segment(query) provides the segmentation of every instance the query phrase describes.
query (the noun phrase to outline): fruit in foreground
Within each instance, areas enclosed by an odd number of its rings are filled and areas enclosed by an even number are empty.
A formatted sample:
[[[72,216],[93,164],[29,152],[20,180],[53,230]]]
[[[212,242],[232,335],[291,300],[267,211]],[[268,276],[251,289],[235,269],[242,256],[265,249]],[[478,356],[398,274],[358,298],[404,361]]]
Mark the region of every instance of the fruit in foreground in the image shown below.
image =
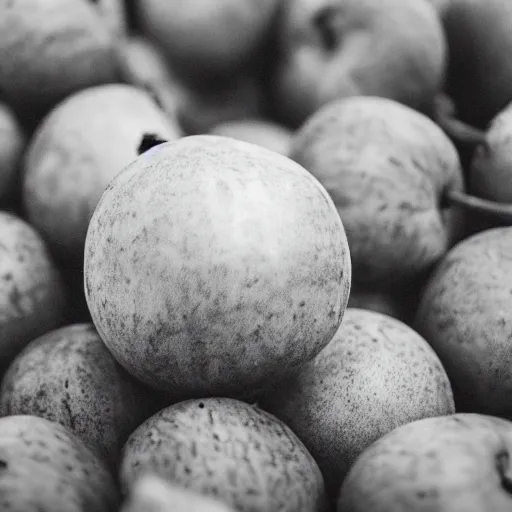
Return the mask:
[[[330,103],[313,115],[297,133],[292,144],[291,157],[311,172],[326,188],[336,205],[345,227],[352,257],[354,283],[368,286],[375,290],[389,290],[394,291],[421,283],[434,264],[439,260],[458,237],[461,226],[461,212],[443,203],[444,196],[452,190],[462,190],[462,173],[456,149],[440,128],[426,116],[394,101],[375,97],[355,97]]]
[[[111,512],[116,509],[119,499],[113,479],[102,462],[94,452],[90,450],[76,437],[57,423],[33,416],[20,415],[0,418],[0,509],[12,512]]]
[[[512,423],[495,417],[472,414],[458,414],[449,416],[425,419],[400,427],[378,440],[363,453],[352,468],[343,486],[337,512],[480,512],[484,511],[507,512],[512,509],[512,481],[510,465],[510,452],[512,448]]]
[[[339,329],[329,344],[294,376],[280,384],[259,404],[290,426],[310,451],[321,468],[330,493],[336,497],[345,476],[358,455],[374,441],[398,426],[426,417],[446,415],[455,412],[452,392],[448,378],[437,356],[424,339],[403,323],[386,315],[365,310],[348,308]]]
[[[499,415],[512,415],[512,407],[509,397],[512,392],[512,349],[510,345],[512,296],[512,228],[504,227],[487,230],[464,240],[451,250],[437,267],[425,289],[420,303],[415,321],[416,328],[427,340],[437,353],[444,365],[453,385],[457,406],[467,410]]]
[[[148,474],[138,479],[131,487],[128,499],[123,506],[122,512],[234,512],[232,508],[217,500],[202,495],[184,488],[169,483],[162,478],[152,474]]]
[[[159,145],[144,153],[113,180],[102,197],[90,223],[85,250],[85,293],[92,317],[100,335],[117,360],[142,382],[186,397],[254,393],[313,358],[331,340],[342,318],[347,303],[351,277],[350,255],[341,219],[326,191],[307,171],[287,158],[257,146],[227,138],[208,136],[194,136]]]
[[[158,395],[133,379],[114,359],[91,324],[76,324],[57,329],[31,342],[13,362],[3,378],[0,394],[0,414],[4,416],[26,414],[42,417],[60,423],[79,437],[115,468],[122,446],[133,430],[159,408]]]
[[[273,416],[244,402],[225,398],[209,398],[182,402],[162,410],[142,424],[130,437],[125,447],[120,472],[121,485],[126,489],[145,473],[154,473],[170,482],[211,497],[216,497],[240,511],[265,512],[324,512],[325,493],[323,480],[319,468],[311,455],[289,427]]]
[[[166,117],[148,93],[135,87],[122,84],[112,84],[89,88],[71,96],[55,108],[43,121],[29,145],[24,164],[23,200],[28,219],[42,234],[65,268],[82,268],[84,245],[89,221],[102,194],[113,177],[137,157],[137,148],[143,134],[149,131],[171,140],[182,136],[176,123]]]
[[[21,219],[9,213],[0,212],[0,231],[1,235],[0,252],[0,370],[4,369],[24,346],[37,337],[61,325],[65,319],[66,296],[61,276],[50,257],[45,245],[35,230]]]

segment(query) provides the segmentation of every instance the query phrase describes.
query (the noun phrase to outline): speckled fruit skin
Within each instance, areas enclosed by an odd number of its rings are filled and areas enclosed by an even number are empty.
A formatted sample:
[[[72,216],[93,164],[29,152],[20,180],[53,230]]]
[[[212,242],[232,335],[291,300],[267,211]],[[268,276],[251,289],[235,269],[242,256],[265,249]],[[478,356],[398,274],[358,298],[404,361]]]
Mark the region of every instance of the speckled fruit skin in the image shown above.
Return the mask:
[[[121,84],[111,84],[90,88],[73,95],[56,107],[45,119],[39,127],[28,148],[24,163],[23,200],[28,219],[42,234],[66,268],[82,268],[85,239],[89,222],[100,198],[112,178],[138,156],[137,150],[144,133],[154,133],[171,141],[181,136],[178,126],[166,117],[149,94],[133,86]]]
[[[4,207],[5,201],[9,200],[15,190],[15,186],[18,185],[18,172],[22,154],[26,144],[26,137],[16,117],[12,111],[7,105],[0,103],[0,206]]]
[[[145,472],[152,472],[171,482],[212,497],[216,497],[242,512],[312,512],[325,510],[325,494],[323,480],[319,469],[313,458],[289,427],[271,415],[257,408],[236,400],[224,398],[185,401],[164,409],[141,425],[132,435],[125,446],[120,478],[122,486],[127,487]]]
[[[92,325],[86,323],[67,326],[51,332],[31,342],[13,362],[3,378],[0,394],[0,415],[5,416],[23,414],[35,415],[60,423],[78,436],[115,468],[122,446],[132,431],[159,408],[159,396],[131,378],[118,364],[105,346]]]
[[[152,148],[120,173],[107,188],[92,218],[86,240],[84,274],[86,299],[97,330],[118,361],[143,382],[188,398],[210,395],[231,396],[254,392],[313,358],[331,339],[341,321],[347,303],[351,279],[350,253],[341,220],[325,190],[308,172],[284,156],[244,142],[209,135],[184,138]]]
[[[489,125],[486,135],[487,148],[477,147],[469,171],[469,187],[471,192],[477,196],[505,203],[512,203],[512,102],[496,116]]]
[[[285,127],[273,122],[261,119],[242,119],[237,121],[230,121],[216,125],[210,132],[213,135],[228,137],[259,145],[268,149],[286,156],[289,154],[292,140],[292,132]]]
[[[442,85],[446,66],[446,44],[441,22],[432,6],[425,0],[296,0],[284,2],[277,29],[278,39],[277,61],[271,87],[275,108],[281,119],[296,128],[328,101],[353,96],[370,95],[390,98],[420,110],[428,108]]]
[[[79,0],[0,0],[0,42],[0,89],[5,100],[21,114],[35,122],[58,102],[68,95],[86,87],[118,80],[116,36],[111,27],[101,19],[102,15],[91,1]]]
[[[400,425],[426,417],[455,413],[452,392],[448,378],[437,356],[424,339],[403,323],[386,315],[361,309],[348,308],[341,326],[332,340],[313,361],[306,365],[294,376],[277,387],[267,398],[260,401],[261,406],[274,414],[291,427],[310,451],[319,465],[332,495],[336,496],[343,480],[357,456],[372,442]]]
[[[297,133],[292,144],[291,157],[314,175],[324,186],[332,198],[344,223],[351,252],[354,282],[367,284],[376,289],[394,289],[421,280],[452,244],[461,223],[460,213],[451,208],[440,209],[441,198],[446,190],[462,188],[462,173],[456,149],[439,127],[427,117],[403,105],[388,99],[372,97],[357,97],[333,102],[319,110]]]
[[[460,400],[461,406],[496,415],[512,415],[512,406],[508,398],[512,392],[512,374],[511,319],[509,313],[512,306],[512,228],[495,228],[483,232],[466,239],[450,251],[436,269],[424,291],[415,320],[415,326],[437,352],[446,369],[454,387],[456,401]]]
[[[509,512],[512,507],[512,494],[502,484],[503,473],[510,474],[509,458],[512,447],[512,423],[495,417],[460,413],[455,415],[424,419],[398,428],[377,441],[363,453],[352,468],[342,488],[337,512],[421,512],[425,511],[462,512],[480,512],[484,511]]]
[[[143,32],[158,43],[175,69],[186,78],[196,79],[203,76],[219,76],[231,75],[259,53],[267,40],[279,5],[280,0],[136,0],[138,19]]]
[[[61,425],[35,416],[19,415],[0,419],[0,509],[11,512],[116,512],[119,498],[113,479],[99,458],[76,437]]]
[[[164,479],[153,474],[147,474],[137,479],[131,486],[129,496],[120,512],[234,512],[234,509],[222,502],[200,494],[178,485],[172,485]]]
[[[66,300],[64,289],[60,274],[54,265],[42,240],[32,227],[19,218],[9,213],[0,212],[0,231],[1,235],[0,248],[0,369],[5,368],[22,348],[35,338],[57,327],[64,321]]]

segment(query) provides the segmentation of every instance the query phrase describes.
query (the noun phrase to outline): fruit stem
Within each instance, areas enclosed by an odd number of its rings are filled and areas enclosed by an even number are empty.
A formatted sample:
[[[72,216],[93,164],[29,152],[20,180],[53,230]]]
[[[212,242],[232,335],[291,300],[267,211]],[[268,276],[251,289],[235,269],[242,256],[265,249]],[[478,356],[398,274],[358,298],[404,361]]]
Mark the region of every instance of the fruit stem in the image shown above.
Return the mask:
[[[434,120],[443,130],[454,143],[462,147],[472,149],[478,146],[482,146],[487,152],[489,148],[485,132],[464,122],[457,119],[457,114],[455,105],[452,99],[446,93],[439,93],[436,97],[432,106],[433,110],[432,115]]]
[[[485,151],[489,151],[489,147],[485,132],[454,118],[446,117],[444,118],[440,118],[436,121],[439,125],[452,140],[459,145],[473,148],[480,145]]]
[[[167,140],[160,137],[156,134],[151,134],[145,133],[143,137],[137,151],[139,155],[158,145],[168,142]]]
[[[467,210],[480,213],[499,220],[506,225],[512,225],[512,204],[506,204],[484,199],[474,196],[465,193],[457,190],[450,190],[445,194],[444,203],[448,205],[455,205]]]

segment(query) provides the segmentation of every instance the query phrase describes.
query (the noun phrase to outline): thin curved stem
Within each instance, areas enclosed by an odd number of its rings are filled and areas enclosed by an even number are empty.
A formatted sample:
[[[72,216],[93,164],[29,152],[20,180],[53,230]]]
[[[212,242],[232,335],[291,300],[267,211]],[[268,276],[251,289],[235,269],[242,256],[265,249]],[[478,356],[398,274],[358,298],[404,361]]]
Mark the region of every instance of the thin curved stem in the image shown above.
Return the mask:
[[[476,197],[457,190],[451,190],[446,193],[444,200],[448,204],[458,206],[466,210],[479,213],[499,220],[501,222],[508,225],[512,225],[512,204],[501,203]]]

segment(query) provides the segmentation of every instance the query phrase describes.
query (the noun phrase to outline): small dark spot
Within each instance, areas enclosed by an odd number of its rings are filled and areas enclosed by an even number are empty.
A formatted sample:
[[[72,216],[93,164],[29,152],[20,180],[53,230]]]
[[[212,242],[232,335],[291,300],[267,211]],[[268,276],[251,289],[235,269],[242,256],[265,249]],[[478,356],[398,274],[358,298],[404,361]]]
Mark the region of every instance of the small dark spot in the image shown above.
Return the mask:
[[[168,142],[168,141],[162,138],[155,134],[144,134],[144,135],[140,144],[137,151],[139,155],[149,150],[158,145]]]
[[[6,461],[2,460],[0,460],[0,470],[4,470],[8,468],[8,463]]]
[[[203,409],[204,407],[204,403],[200,402],[198,406],[199,406],[200,409]]]
[[[68,389],[69,387],[69,381],[67,378],[65,381],[65,388]]]
[[[299,307],[304,307],[306,303],[304,302],[306,301],[302,301],[299,303]]]

